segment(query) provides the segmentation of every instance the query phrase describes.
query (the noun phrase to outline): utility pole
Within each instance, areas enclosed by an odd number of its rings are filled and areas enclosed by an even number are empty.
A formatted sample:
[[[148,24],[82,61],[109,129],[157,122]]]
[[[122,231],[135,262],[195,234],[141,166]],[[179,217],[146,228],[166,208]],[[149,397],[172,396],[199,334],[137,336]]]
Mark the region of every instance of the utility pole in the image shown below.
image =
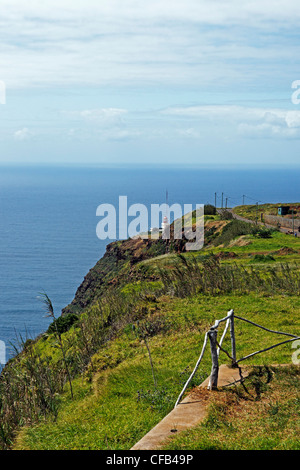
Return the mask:
[[[226,201],[225,208],[227,209],[228,198],[226,196]]]
[[[222,191],[222,200],[221,207],[223,210],[223,198],[224,194]]]
[[[258,223],[258,201],[256,204],[256,226]]]

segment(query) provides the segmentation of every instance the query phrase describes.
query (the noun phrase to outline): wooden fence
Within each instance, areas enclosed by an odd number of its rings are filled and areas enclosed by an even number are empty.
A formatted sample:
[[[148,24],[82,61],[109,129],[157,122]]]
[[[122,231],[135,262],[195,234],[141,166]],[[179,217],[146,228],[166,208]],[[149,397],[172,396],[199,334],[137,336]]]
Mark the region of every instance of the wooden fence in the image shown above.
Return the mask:
[[[230,359],[232,367],[239,367],[238,364],[243,361],[253,356],[289,342],[300,339],[300,337],[292,334],[279,331],[272,330],[239,316],[234,314],[234,310],[230,310],[226,317],[215,321],[215,323],[205,334],[202,350],[198,360],[192,373],[188,379],[176,402],[175,407],[178,405],[188,386],[198,369],[203,357],[208,342],[210,343],[210,347],[212,363],[211,375],[210,376],[208,388],[210,390],[216,389],[218,384],[219,358],[220,351],[224,352]],[[235,323],[235,322],[235,319],[241,320],[251,324],[268,332],[280,335],[284,335],[291,338],[250,354],[237,360],[236,355]],[[231,346],[231,354],[222,348],[222,344],[228,330],[230,330]],[[219,342],[217,339],[219,326],[222,322],[226,322],[224,330]]]

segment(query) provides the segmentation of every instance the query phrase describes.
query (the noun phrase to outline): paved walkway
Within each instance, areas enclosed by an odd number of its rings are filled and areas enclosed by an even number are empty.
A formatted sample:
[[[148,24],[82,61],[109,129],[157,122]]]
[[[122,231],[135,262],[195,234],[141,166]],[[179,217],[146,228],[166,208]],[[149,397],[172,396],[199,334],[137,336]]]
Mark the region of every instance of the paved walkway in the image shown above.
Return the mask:
[[[194,392],[189,395],[159,423],[137,443],[133,446],[131,450],[152,450],[160,446],[169,437],[181,431],[197,425],[206,417],[209,394],[214,392],[207,391],[209,376]],[[239,369],[233,369],[225,365],[221,365],[219,370],[218,387],[220,387],[240,381]],[[242,368],[243,377],[247,377],[248,373],[246,368]]]

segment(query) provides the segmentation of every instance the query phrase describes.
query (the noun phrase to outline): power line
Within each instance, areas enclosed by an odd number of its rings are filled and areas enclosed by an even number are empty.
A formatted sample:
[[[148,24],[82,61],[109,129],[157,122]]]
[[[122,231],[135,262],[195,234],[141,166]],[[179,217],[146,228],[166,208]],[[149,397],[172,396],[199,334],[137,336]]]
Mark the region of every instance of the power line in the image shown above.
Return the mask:
[[[264,204],[268,204],[268,202],[257,199],[254,198],[244,194],[242,195],[243,205],[245,205],[245,198],[255,202],[255,204],[259,203]],[[234,198],[223,192],[222,195],[222,208],[223,206],[223,200],[224,196],[227,200],[229,200],[238,205],[240,205],[240,201],[235,197]],[[215,193],[215,203],[216,201],[216,197],[217,193]]]
[[[246,198],[256,202],[256,203],[259,202],[263,204],[267,204],[269,203],[261,200],[255,199],[249,196],[245,195],[243,195],[243,197],[247,197]]]
[[[228,201],[230,201],[236,205],[240,205],[241,201],[236,197],[232,197],[227,194],[223,192],[219,196],[218,192],[215,192],[214,195],[215,207],[217,207],[217,203],[219,199],[222,207],[220,208],[224,208],[224,197],[225,199],[225,207],[227,207],[228,203]],[[268,204],[268,202],[253,198],[254,197],[243,194],[242,197],[242,205],[245,205],[245,199],[248,199],[256,204],[260,203],[261,204]]]

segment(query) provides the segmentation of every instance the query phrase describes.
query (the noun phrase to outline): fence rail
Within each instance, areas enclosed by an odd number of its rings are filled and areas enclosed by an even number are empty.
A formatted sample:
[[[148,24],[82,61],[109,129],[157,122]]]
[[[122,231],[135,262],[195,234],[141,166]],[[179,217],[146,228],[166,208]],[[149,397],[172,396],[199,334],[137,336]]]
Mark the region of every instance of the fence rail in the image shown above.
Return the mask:
[[[235,315],[233,309],[231,309],[224,318],[215,321],[215,323],[205,334],[202,350],[193,371],[184,386],[176,402],[175,407],[179,404],[189,384],[196,373],[203,358],[207,346],[208,340],[210,343],[210,348],[212,363],[211,373],[209,380],[208,389],[211,390],[216,389],[218,384],[219,360],[219,356],[221,351],[225,353],[230,359],[233,367],[238,367],[239,363],[253,356],[269,350],[289,342],[300,339],[299,336],[289,333],[273,330],[253,322],[245,318]],[[281,342],[249,354],[237,360],[236,355],[235,324],[235,319],[241,320],[261,329],[271,333],[288,336],[290,339]],[[222,348],[222,344],[229,328],[230,328],[231,348],[231,356],[227,351]],[[222,322],[226,322],[224,330],[219,342],[217,341],[218,327]]]

